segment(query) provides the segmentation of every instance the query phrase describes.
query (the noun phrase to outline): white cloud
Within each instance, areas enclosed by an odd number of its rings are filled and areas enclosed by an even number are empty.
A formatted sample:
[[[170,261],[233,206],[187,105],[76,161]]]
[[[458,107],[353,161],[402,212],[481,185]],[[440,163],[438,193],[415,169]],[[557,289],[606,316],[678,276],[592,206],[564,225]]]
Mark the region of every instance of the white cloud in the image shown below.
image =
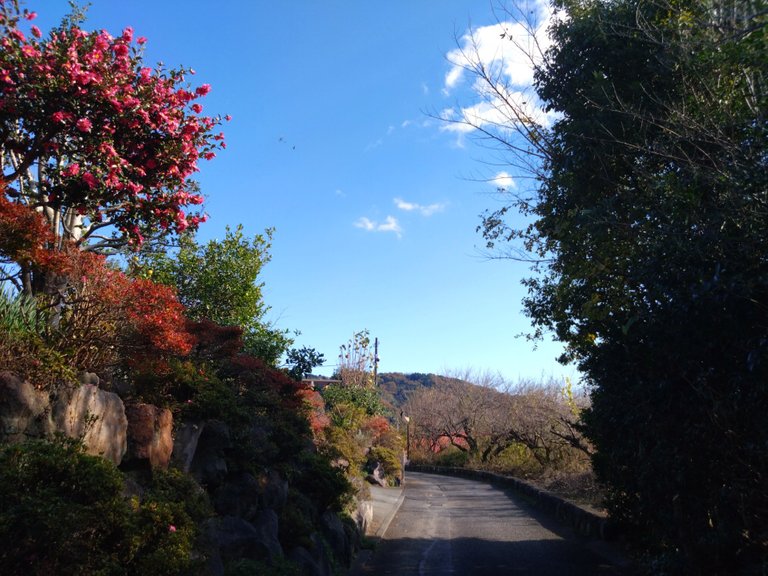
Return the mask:
[[[510,174],[505,171],[500,171],[488,182],[496,188],[503,188],[505,189],[516,188],[516,184],[514,180]]]
[[[354,222],[354,226],[371,232],[394,232],[399,239],[402,235],[403,231],[396,218],[387,215],[384,222],[380,223],[373,221],[366,217],[362,217]]]
[[[394,202],[397,208],[401,210],[410,212],[412,211],[416,211],[420,213],[424,216],[428,217],[437,212],[442,212],[445,208],[445,203],[435,203],[428,205],[421,205],[416,203],[408,202],[400,198],[395,198]]]
[[[368,231],[372,231],[376,229],[376,224],[369,219],[365,217],[360,217],[354,224],[355,227],[361,228]]]
[[[384,232],[394,232],[399,238],[402,233],[402,229],[398,222],[395,218],[391,216],[387,216],[384,223],[378,225],[377,230]]]
[[[546,0],[533,0],[531,13],[520,13],[520,18],[529,18],[528,23],[510,20],[490,25],[471,28],[459,39],[457,48],[447,53],[446,58],[451,65],[445,77],[443,92],[448,95],[464,83],[465,76],[473,80],[467,88],[470,92],[469,105],[459,109],[446,109],[439,115],[446,121],[440,129],[461,135],[472,132],[477,128],[488,128],[494,131],[513,130],[522,123],[550,126],[554,118],[543,110],[533,88],[534,69],[550,42],[546,31],[553,17],[552,12]]]
[[[458,47],[447,53],[446,58],[452,65],[445,77],[444,89],[449,92],[458,86],[463,79],[465,70],[481,68],[487,71],[491,77],[501,75],[510,85],[518,87],[528,87],[532,84],[534,67],[550,43],[547,31],[553,15],[549,3],[544,0],[534,0],[530,14],[520,14],[521,19],[526,18],[527,22],[510,20],[486,26],[471,28],[460,38]]]

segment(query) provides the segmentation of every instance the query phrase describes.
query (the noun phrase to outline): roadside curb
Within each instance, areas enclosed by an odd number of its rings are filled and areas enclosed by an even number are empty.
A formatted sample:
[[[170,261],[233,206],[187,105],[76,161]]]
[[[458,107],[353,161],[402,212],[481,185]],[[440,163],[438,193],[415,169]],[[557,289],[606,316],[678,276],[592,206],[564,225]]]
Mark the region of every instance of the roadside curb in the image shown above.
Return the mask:
[[[388,513],[382,521],[382,522],[375,534],[371,535],[376,538],[382,538],[386,532],[391,522],[398,511],[404,500],[405,496],[405,490],[401,489],[400,495],[395,503],[391,508]]]
[[[400,493],[397,499],[390,505],[386,506],[387,511],[375,532],[366,535],[373,543],[373,548],[362,549],[358,551],[351,565],[346,573],[346,576],[359,576],[365,573],[366,566],[373,556],[376,543],[383,538],[390,524],[397,513],[405,498],[405,492],[404,488],[400,488]],[[375,500],[375,495],[372,495],[372,501]]]

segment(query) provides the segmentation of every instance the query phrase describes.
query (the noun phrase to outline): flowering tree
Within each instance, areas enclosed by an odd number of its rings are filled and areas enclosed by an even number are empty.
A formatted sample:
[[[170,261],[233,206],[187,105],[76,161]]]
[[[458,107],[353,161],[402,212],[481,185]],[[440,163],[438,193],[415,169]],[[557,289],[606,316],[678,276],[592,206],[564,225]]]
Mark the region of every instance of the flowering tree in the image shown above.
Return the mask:
[[[78,26],[83,16],[75,12],[44,38],[40,29],[30,23],[37,14],[19,8],[17,0],[0,0],[0,162],[7,198],[16,203],[25,204],[43,214],[53,234],[51,248],[58,251],[69,240],[84,250],[106,252],[127,246],[137,247],[150,238],[196,228],[206,217],[198,208],[204,201],[191,177],[198,169],[198,160],[214,158],[216,149],[224,148],[223,134],[214,132],[223,119],[200,115],[203,109],[198,100],[211,90],[207,83],[192,90],[184,79],[191,70],[144,67],[142,58],[143,37],[135,38],[131,27],[115,38],[105,31],[87,33]],[[20,262],[19,285],[29,292],[41,290],[32,270]]]

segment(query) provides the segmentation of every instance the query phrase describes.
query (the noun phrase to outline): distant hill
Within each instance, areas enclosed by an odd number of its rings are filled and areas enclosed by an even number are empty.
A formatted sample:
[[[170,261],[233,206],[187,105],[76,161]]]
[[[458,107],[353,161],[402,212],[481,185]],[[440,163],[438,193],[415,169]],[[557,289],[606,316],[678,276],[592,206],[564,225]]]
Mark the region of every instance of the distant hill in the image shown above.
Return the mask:
[[[407,401],[409,395],[415,391],[424,388],[430,388],[436,384],[442,382],[463,382],[460,380],[432,374],[414,373],[408,374],[392,372],[390,373],[380,373],[378,376],[378,387],[381,391],[382,399],[385,405],[393,410],[394,413],[398,413],[403,404]]]

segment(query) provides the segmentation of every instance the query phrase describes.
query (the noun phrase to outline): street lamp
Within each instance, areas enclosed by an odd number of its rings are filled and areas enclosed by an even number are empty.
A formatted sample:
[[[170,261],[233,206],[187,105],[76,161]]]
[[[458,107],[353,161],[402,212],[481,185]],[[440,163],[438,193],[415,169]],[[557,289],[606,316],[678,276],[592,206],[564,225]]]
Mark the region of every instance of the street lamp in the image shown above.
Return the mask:
[[[410,462],[410,416],[403,416],[403,418],[406,423],[406,463]]]

